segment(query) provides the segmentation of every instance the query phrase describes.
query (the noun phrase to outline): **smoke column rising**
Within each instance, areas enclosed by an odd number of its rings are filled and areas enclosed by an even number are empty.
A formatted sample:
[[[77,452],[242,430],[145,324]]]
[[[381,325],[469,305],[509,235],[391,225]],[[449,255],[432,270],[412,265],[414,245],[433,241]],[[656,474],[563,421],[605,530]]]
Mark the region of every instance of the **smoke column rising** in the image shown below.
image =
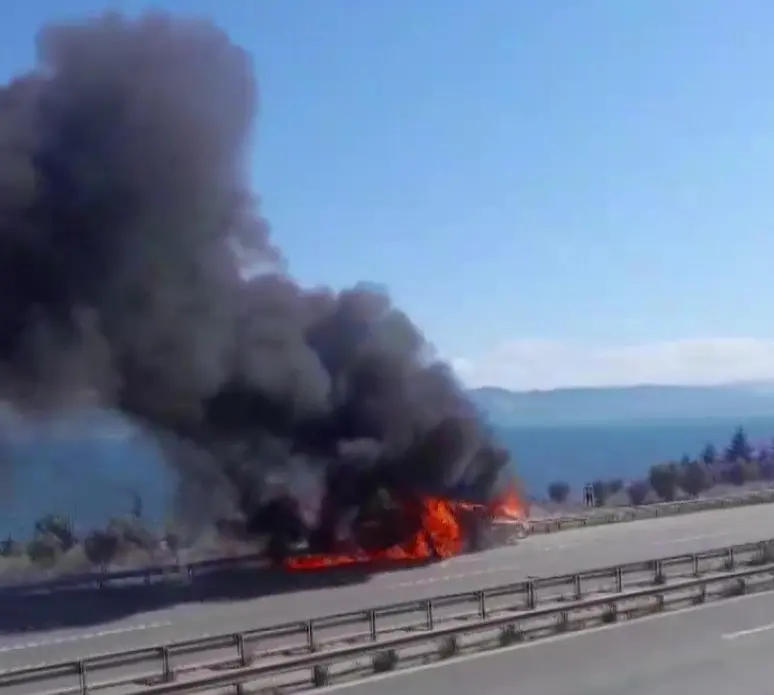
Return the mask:
[[[491,441],[447,366],[435,361],[422,335],[382,292],[364,285],[341,292],[303,289],[284,273],[282,261],[247,183],[245,155],[256,111],[257,90],[249,56],[209,22],[152,13],[133,19],[110,13],[80,24],[47,26],[38,37],[38,66],[0,90],[0,382],[4,397],[26,408],[69,409],[86,402],[123,411],[162,441],[180,480],[182,499],[199,513],[206,498],[213,515],[251,515],[280,489],[293,495],[309,480],[336,490],[343,506],[357,498],[362,479],[385,478],[419,491],[464,490],[466,495],[488,497],[507,458]],[[325,243],[310,230],[310,244]],[[247,280],[245,268],[262,268]]]

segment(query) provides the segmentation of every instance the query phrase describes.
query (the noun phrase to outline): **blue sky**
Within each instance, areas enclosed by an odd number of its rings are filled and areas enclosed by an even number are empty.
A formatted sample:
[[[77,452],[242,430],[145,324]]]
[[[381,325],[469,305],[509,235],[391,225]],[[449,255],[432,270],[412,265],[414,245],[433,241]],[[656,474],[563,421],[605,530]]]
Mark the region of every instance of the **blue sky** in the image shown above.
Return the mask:
[[[470,383],[496,382],[515,387],[650,381],[700,382],[774,375],[774,326],[768,304],[774,275],[774,44],[771,40],[774,4],[766,0],[557,0],[551,1],[473,0],[170,0],[156,5],[211,16],[254,55],[262,91],[262,110],[253,158],[253,178],[291,272],[303,283],[345,286],[362,279],[383,284]],[[4,79],[32,64],[35,30],[48,19],[79,16],[109,6],[93,0],[27,1],[5,15],[0,33],[0,70]],[[134,12],[144,4],[123,2],[108,5]]]

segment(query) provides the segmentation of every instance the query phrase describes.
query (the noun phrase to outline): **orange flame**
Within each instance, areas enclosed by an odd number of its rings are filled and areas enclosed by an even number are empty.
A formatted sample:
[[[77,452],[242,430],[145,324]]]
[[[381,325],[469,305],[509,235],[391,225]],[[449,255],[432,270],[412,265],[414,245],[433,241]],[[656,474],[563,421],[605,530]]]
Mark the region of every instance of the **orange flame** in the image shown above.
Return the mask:
[[[458,554],[462,547],[462,537],[460,528],[451,503],[443,499],[430,497],[421,501],[421,527],[408,541],[383,550],[369,552],[358,550],[352,553],[300,555],[288,558],[283,562],[287,568],[297,570],[326,568],[378,561],[424,560],[434,557],[448,557]]]
[[[513,487],[510,487],[500,498],[496,499],[490,507],[490,513],[495,518],[520,520],[526,518],[527,514],[526,507]]]
[[[483,510],[485,506],[467,502],[455,502],[435,497],[427,497],[420,501],[421,506],[419,530],[407,541],[382,550],[370,551],[359,549],[349,553],[312,554],[298,555],[285,559],[282,565],[291,570],[314,570],[383,561],[419,561],[435,558],[447,558],[459,554],[463,547],[463,537],[457,515],[459,510]],[[521,519],[525,517],[525,509],[517,492],[513,488],[489,506],[489,514],[496,518]]]

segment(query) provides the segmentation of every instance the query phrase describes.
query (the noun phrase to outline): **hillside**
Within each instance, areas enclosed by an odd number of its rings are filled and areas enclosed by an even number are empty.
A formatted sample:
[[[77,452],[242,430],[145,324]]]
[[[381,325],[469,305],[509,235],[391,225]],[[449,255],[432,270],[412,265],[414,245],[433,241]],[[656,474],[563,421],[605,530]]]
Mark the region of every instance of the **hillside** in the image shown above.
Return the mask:
[[[688,420],[764,417],[774,415],[774,385],[766,382],[713,386],[643,386],[604,388],[571,388],[546,391],[517,392],[495,387],[485,387],[472,390],[471,395],[475,403],[496,425],[542,427],[624,422]]]

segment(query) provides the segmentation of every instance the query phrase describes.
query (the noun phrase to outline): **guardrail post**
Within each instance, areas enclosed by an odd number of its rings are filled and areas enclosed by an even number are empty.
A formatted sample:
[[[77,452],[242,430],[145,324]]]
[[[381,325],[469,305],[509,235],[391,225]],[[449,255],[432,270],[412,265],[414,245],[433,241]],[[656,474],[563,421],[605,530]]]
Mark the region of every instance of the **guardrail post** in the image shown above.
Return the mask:
[[[243,668],[248,665],[248,659],[245,646],[244,634],[238,633],[234,635],[237,648],[240,665]],[[245,695],[245,688],[242,682],[235,684],[235,695]]]
[[[375,610],[372,609],[368,611],[369,625],[370,636],[372,641],[377,641],[376,611]]]
[[[530,610],[534,610],[536,606],[536,595],[534,582],[532,579],[528,579],[526,583],[526,590],[527,594],[526,598],[527,604],[527,608]]]
[[[663,565],[660,559],[654,562],[654,573],[653,584],[663,584],[665,581],[665,577],[663,571]]]
[[[79,680],[79,686],[81,695],[87,695],[88,691],[87,681],[86,676],[86,665],[85,661],[81,660],[78,663],[77,668]]]
[[[241,667],[246,667],[249,662],[246,651],[244,635],[242,633],[238,633],[234,636],[238,654],[239,661]]]
[[[434,628],[434,619],[432,607],[432,598],[425,601],[426,625],[426,629],[431,632]]]
[[[481,620],[486,620],[487,616],[486,601],[486,595],[485,591],[479,591],[478,596],[479,616]]]
[[[314,630],[314,624],[313,620],[309,620],[306,624],[307,640],[307,646],[310,653],[316,651],[315,637]]]
[[[727,569],[731,570],[735,569],[736,563],[735,552],[733,547],[729,547],[727,552],[727,556],[726,565]]]
[[[520,622],[511,623],[503,627],[498,638],[501,646],[505,647],[515,643],[522,642],[524,638],[524,633]]]
[[[162,662],[162,680],[166,683],[171,682],[174,678],[174,674],[171,667],[169,649],[166,645],[160,648],[160,654]]]
[[[615,575],[616,593],[623,593],[623,575],[622,568],[619,566],[615,568]]]
[[[582,596],[582,586],[581,573],[576,573],[573,578],[575,600],[581,600]]]
[[[699,559],[697,555],[693,554],[691,559],[692,561],[692,572],[693,576],[698,577],[700,573],[699,572]]]
[[[319,664],[312,667],[312,683],[314,687],[324,687],[330,684],[330,678],[328,666]]]
[[[606,624],[610,624],[614,623],[618,621],[618,606],[616,602],[612,601],[607,607],[605,611],[602,616],[602,622]]]
[[[706,602],[707,596],[707,585],[703,583],[700,587],[699,593],[697,597],[697,603],[702,604]]]

